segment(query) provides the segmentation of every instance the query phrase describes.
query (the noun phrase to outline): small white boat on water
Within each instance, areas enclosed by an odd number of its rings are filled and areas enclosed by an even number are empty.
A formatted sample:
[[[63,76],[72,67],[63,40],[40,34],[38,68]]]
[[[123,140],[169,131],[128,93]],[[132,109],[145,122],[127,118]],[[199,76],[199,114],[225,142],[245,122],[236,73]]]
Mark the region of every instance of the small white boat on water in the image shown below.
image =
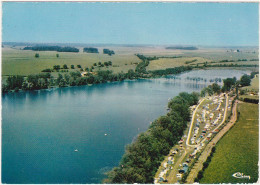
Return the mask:
[[[74,152],[78,152],[78,149],[75,149]]]

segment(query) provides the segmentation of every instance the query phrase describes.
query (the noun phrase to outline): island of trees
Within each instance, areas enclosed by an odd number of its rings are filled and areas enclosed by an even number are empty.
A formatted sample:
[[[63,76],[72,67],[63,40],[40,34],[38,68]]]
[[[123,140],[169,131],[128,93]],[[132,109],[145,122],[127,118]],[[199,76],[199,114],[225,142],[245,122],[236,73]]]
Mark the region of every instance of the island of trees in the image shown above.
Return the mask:
[[[90,53],[99,53],[97,48],[89,47],[85,47],[87,48],[83,48],[83,52]]]
[[[65,52],[79,52],[79,49],[74,47],[68,47],[52,46],[31,46],[33,47],[26,46],[28,47],[24,47],[23,50],[27,50],[40,51],[50,51]]]
[[[112,50],[107,49],[103,49],[103,54],[108,54],[110,56],[116,53]]]

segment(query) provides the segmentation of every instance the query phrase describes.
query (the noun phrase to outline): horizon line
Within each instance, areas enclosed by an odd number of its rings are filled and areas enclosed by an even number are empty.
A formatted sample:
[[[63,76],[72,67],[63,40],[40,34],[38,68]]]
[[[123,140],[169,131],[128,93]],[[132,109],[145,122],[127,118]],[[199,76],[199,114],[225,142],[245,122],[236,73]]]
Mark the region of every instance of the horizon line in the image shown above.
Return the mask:
[[[61,44],[84,45],[112,45],[129,46],[187,46],[204,47],[223,47],[221,48],[230,47],[259,47],[259,45],[212,45],[194,44],[150,44],[142,44],[124,43],[125,44],[119,43],[92,43],[74,42],[38,42],[14,41],[2,41],[2,44],[18,44],[44,44],[42,45],[49,44]]]

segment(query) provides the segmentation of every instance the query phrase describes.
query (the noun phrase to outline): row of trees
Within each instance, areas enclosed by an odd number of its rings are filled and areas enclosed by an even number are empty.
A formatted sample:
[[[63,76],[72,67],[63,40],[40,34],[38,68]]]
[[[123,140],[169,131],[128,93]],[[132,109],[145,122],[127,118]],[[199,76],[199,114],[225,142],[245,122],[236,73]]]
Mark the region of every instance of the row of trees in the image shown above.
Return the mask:
[[[256,68],[260,65],[256,64],[255,65],[253,64],[239,64],[241,65],[237,64],[232,64],[234,63],[228,64],[216,64],[214,65],[208,64],[206,61],[203,66],[206,67],[255,67]],[[196,66],[199,67],[201,66]],[[213,63],[212,61],[211,63]]]
[[[209,165],[210,161],[211,163],[211,157],[212,159],[214,152],[215,154],[216,148],[214,147],[212,147],[210,155],[208,156],[206,160],[203,164],[203,166],[202,170],[199,171],[197,176],[194,181],[194,182],[198,182],[203,178],[203,174],[205,170]]]
[[[102,63],[100,62],[92,64],[94,65],[90,68],[86,67],[85,70],[85,71],[90,72],[88,71],[92,72],[92,70],[93,70],[95,66],[102,67],[107,66],[105,67],[112,66],[112,62],[110,61]],[[59,72],[61,68],[62,69],[68,69],[70,68],[66,65],[68,64],[64,64],[63,66],[57,65],[55,65],[54,64],[53,69],[48,68],[41,71],[42,72],[55,72],[53,71]],[[78,63],[77,68],[81,69],[81,71],[83,71],[82,66],[79,64]],[[75,65],[71,65],[70,67],[71,69],[75,69]]]
[[[191,66],[179,66],[181,67],[169,68],[168,68],[160,70],[149,71],[149,73],[151,73],[153,77],[167,75],[174,74],[178,74],[183,72],[192,70],[194,68]]]
[[[190,113],[189,106],[197,104],[198,100],[199,94],[195,93],[190,94],[183,92],[185,93],[181,93],[170,101],[168,105],[170,112],[166,115],[160,117],[151,124],[149,128],[146,132],[140,134],[134,142],[126,147],[125,155],[124,154],[118,167],[116,167],[108,173],[108,179],[104,180],[105,183],[127,183],[131,184],[136,183],[153,183],[154,176],[164,157],[169,151],[172,146],[177,143],[183,134],[184,131],[187,126],[187,123],[190,119]]]
[[[102,64],[101,62],[95,63],[92,65],[95,66],[102,67],[107,66],[105,67],[110,66],[112,66],[112,62],[110,61],[106,62],[105,62]]]
[[[24,46],[23,50],[27,50],[40,51],[50,51],[65,52],[79,52],[79,49],[74,47],[68,47],[52,46],[36,46],[28,47],[29,46],[25,47]]]
[[[172,47],[167,47],[164,49],[172,49],[185,50],[198,50],[198,48],[193,46],[186,46],[188,47],[182,46],[170,46]]]

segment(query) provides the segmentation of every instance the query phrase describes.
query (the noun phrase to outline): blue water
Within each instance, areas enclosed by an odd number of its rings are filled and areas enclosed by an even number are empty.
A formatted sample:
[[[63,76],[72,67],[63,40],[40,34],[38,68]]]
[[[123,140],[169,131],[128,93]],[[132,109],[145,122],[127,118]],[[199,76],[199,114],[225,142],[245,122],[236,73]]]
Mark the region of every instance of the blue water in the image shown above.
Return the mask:
[[[134,138],[141,132],[147,129],[151,121],[166,113],[166,106],[169,98],[176,96],[180,92],[187,91],[185,92],[199,91],[204,87],[209,84],[209,80],[206,82],[196,82],[187,80],[187,77],[200,77],[210,79],[217,77],[223,78],[236,76],[238,78],[245,73],[249,74],[249,71],[228,70],[214,70],[207,71],[199,70],[177,75],[182,79],[156,79],[128,81],[87,86],[65,88],[27,92],[11,93],[2,96],[2,183],[101,183],[101,180],[105,177],[104,172],[108,171],[118,164],[124,152],[125,146],[133,141]],[[78,152],[74,151],[76,148]]]

